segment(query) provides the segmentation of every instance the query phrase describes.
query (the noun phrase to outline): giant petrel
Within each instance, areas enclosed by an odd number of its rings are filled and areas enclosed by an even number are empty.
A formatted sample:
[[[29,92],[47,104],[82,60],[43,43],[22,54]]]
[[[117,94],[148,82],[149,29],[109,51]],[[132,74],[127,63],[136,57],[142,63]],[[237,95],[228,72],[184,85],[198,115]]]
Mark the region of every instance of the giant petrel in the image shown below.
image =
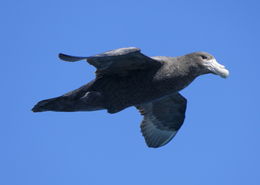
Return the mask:
[[[96,78],[87,84],[77,89],[58,97],[45,100],[38,102],[32,109],[33,112],[54,111],[68,112],[79,111],[91,111],[105,109],[110,113],[116,113],[130,106],[135,106],[143,116],[143,120],[141,124],[141,130],[146,142],[149,147],[160,147],[168,143],[177,133],[184,121],[187,101],[179,92],[181,90],[187,86],[197,77],[201,75],[210,73],[218,75],[225,78],[229,75],[229,71],[222,65],[218,63],[214,57],[210,54],[205,52],[196,52],[177,57],[167,57],[163,56],[149,57],[142,54],[138,48],[131,47],[112,50],[104,53],[88,57],[79,57],[59,54],[59,58],[65,61],[72,62],[83,60],[96,67]]]

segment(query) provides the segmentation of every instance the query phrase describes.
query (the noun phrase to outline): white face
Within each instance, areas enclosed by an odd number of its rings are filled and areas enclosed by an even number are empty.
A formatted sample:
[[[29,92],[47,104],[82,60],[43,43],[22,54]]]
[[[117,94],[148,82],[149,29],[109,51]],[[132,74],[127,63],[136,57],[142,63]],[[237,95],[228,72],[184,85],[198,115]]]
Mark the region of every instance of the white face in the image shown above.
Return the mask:
[[[224,78],[227,78],[229,75],[229,71],[225,68],[226,67],[222,65],[217,62],[215,58],[210,58],[212,59],[203,59],[203,65],[209,70],[213,73],[218,75]]]

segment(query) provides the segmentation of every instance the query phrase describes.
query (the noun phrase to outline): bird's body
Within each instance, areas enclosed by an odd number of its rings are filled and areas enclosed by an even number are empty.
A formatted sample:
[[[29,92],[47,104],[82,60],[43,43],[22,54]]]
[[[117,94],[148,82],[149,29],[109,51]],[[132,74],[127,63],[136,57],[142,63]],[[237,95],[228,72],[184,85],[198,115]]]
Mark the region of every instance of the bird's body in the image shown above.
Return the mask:
[[[175,80],[178,73],[177,69],[172,69],[168,68],[167,66],[167,62],[162,62],[161,65],[152,67],[146,70],[135,70],[131,71],[128,75],[124,76],[120,75],[104,76],[99,77],[93,81],[86,85],[87,86],[86,90],[89,92],[96,92],[101,94],[100,98],[101,102],[103,99],[103,108],[108,110],[109,113],[115,113],[120,111],[127,107],[141,104],[152,101],[167,95],[177,92],[182,89],[192,81],[195,77],[191,77],[183,76],[179,75],[179,81]],[[169,73],[167,74],[162,72],[162,68],[166,68],[166,66]]]
[[[49,111],[47,110],[68,112],[75,111],[89,111],[105,109],[110,113],[116,113],[130,106],[136,106],[144,116],[144,119],[141,127],[148,146],[155,147],[162,146],[171,140],[184,121],[186,105],[186,99],[177,93],[191,83],[197,76],[214,72],[200,64],[200,56],[209,57],[208,60],[215,60],[212,56],[203,52],[195,53],[179,57],[147,57],[139,52],[141,51],[136,48],[122,48],[91,57],[75,57],[62,54],[60,56],[61,59],[72,62],[85,59],[97,68],[96,79],[81,87],[75,90],[56,98],[47,99],[40,102],[33,108],[33,112]],[[224,70],[224,67],[218,64],[221,69],[213,71],[217,74],[220,70],[220,75],[227,76],[229,72]]]

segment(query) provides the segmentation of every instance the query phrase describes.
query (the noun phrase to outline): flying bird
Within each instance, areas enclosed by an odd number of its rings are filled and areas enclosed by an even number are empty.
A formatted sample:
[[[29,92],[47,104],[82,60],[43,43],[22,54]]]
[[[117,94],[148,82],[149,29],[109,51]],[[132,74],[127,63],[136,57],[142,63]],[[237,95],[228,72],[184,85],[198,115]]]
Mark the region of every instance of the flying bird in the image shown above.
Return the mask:
[[[214,58],[211,54],[204,52],[196,52],[177,57],[169,57],[163,56],[149,57],[141,53],[140,48],[131,47],[127,48],[122,48],[109,51],[97,55],[86,57],[80,57],[63,54],[59,54],[59,59],[69,62],[73,62],[85,60],[96,68],[96,78],[85,85],[61,96],[40,101],[32,109],[33,112],[53,111],[67,112],[82,111],[92,111],[106,109],[108,113],[116,113],[130,106],[135,106],[143,116],[141,124],[141,131],[148,147],[158,148],[168,143],[176,134],[184,122],[187,100],[179,92],[191,83],[198,76],[211,73],[225,78],[229,75],[229,71]]]

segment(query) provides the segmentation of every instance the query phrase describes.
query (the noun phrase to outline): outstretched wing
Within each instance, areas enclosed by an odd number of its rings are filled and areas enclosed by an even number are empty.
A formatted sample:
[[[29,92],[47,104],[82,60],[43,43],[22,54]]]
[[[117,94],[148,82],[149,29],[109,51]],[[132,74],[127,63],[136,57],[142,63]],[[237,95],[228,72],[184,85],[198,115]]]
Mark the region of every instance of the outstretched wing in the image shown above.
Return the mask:
[[[178,93],[171,95],[150,103],[142,104],[136,107],[144,117],[141,126],[141,130],[144,137],[147,145],[154,148],[160,147],[168,143],[176,134],[184,122],[186,109],[187,101],[181,94]]]
[[[123,74],[127,72],[127,71],[141,69],[147,68],[152,66],[153,65],[157,65],[161,64],[157,61],[147,56],[146,56],[140,52],[140,49],[132,47],[128,47],[130,48],[122,48],[113,50],[100,54],[94,56],[86,57],[81,57],[71,56],[64,54],[59,54],[59,58],[65,61],[72,62],[73,62],[86,59],[88,63],[96,67],[97,69],[97,74],[114,74],[119,73]]]

